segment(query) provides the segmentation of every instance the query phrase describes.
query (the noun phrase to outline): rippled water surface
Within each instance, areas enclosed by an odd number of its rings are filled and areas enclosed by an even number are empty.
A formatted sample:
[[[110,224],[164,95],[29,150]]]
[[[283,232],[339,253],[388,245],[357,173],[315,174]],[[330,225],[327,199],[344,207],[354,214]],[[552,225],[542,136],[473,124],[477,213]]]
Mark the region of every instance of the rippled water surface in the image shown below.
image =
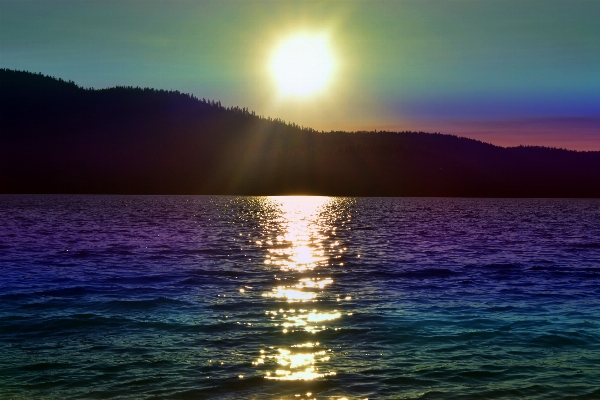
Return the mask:
[[[577,398],[600,399],[600,200],[271,197],[141,196],[22,196],[0,196],[0,398],[14,399],[146,399],[352,399]]]

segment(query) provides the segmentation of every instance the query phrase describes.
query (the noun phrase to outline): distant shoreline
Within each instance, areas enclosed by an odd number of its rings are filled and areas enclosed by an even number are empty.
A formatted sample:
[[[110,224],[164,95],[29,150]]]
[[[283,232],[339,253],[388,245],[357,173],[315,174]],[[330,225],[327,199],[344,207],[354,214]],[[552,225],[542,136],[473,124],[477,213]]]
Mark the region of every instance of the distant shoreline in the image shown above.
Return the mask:
[[[600,152],[586,152],[540,147],[522,147],[505,148],[470,139],[436,133],[414,132],[322,132],[277,119],[260,117],[246,108],[225,108],[219,103],[175,92],[125,87],[100,90],[82,89],[73,83],[37,74],[1,69],[0,77],[0,193],[49,193],[203,195],[278,195],[296,193],[334,196],[389,197],[544,198],[600,198]]]

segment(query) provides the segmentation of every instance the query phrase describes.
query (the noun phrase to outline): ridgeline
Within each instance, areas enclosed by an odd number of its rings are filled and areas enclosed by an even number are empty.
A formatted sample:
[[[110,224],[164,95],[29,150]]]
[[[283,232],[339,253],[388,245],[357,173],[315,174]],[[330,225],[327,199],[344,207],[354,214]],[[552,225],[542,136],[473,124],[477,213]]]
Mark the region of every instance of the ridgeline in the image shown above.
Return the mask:
[[[134,194],[225,194],[248,195],[303,194],[359,196],[454,196],[477,197],[600,197],[600,152],[581,152],[539,147],[504,148],[456,136],[418,132],[320,132],[276,119],[259,117],[245,108],[225,108],[220,103],[197,98],[180,92],[125,87],[97,90],[80,88],[75,83],[32,73],[0,69],[0,193],[111,193]]]

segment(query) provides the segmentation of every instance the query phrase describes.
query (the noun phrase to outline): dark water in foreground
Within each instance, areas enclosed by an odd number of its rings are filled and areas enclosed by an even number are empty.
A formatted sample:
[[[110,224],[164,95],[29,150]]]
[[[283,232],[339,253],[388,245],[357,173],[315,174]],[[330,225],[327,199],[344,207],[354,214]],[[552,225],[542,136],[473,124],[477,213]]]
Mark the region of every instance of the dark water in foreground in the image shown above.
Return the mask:
[[[0,398],[73,399],[80,398],[159,399],[352,399],[577,398],[600,399],[600,200],[548,200],[262,197],[0,196]]]

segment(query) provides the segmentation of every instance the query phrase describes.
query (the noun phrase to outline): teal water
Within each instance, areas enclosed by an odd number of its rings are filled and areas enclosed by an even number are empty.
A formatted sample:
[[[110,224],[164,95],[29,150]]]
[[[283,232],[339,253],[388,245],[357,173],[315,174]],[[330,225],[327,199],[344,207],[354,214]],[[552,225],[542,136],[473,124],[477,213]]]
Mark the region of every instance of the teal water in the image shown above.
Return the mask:
[[[600,399],[600,200],[544,199],[479,199],[163,196],[18,196],[0,196],[0,399],[446,399]]]

